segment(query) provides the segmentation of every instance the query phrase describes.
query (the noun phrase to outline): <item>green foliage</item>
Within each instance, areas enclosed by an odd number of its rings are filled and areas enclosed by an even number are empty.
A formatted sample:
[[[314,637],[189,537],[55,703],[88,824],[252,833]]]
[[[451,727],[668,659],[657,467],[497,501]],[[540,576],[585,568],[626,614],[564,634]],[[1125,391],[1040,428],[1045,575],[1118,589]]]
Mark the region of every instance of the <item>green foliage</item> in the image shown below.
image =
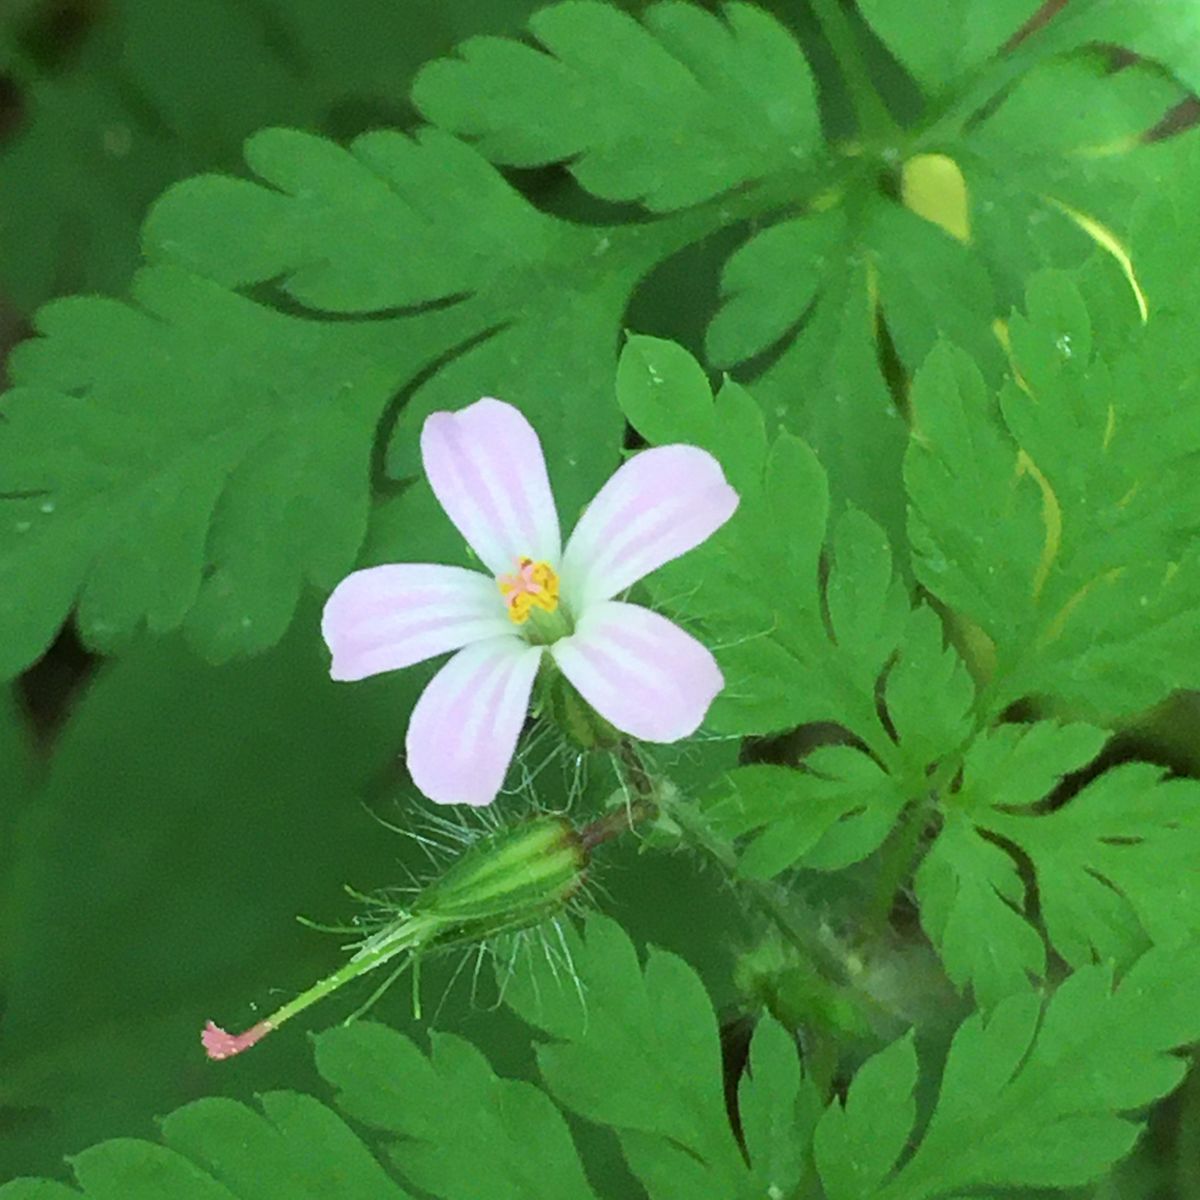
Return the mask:
[[[337,1089],[337,1105],[356,1120],[390,1136],[390,1154],[402,1174],[424,1192],[443,1197],[493,1195],[499,1200],[533,1200],[549,1194],[568,1200],[594,1200],[565,1121],[548,1097],[530,1082],[498,1078],[480,1052],[467,1041],[446,1033],[434,1034],[428,1059],[410,1040],[379,1024],[360,1023],[321,1034],[316,1043],[317,1065],[323,1076]]]
[[[270,1092],[258,1098],[262,1112],[229,1100],[205,1098],[175,1112],[161,1122],[162,1145],[131,1139],[115,1139],[93,1146],[69,1160],[75,1179],[88,1197],[177,1197],[181,1200],[228,1200],[231,1196],[253,1200],[315,1200],[332,1195],[377,1197],[381,1200],[410,1200],[410,1195],[390,1180],[359,1139],[339,1117],[311,1097],[291,1092]],[[81,1192],[46,1180],[23,1178],[0,1186],[2,1200],[68,1200]]]
[[[627,344],[618,373],[618,400],[639,433],[663,442],[692,437],[717,455],[742,499],[735,517],[702,548],[655,574],[654,593],[671,612],[703,623],[728,682],[711,715],[715,727],[733,733],[765,733],[817,720],[837,721],[862,739],[883,762],[903,762],[876,713],[874,694],[885,667],[903,644],[912,643],[894,691],[901,709],[908,703],[909,673],[924,675],[927,686],[944,685],[949,664],[951,707],[970,704],[972,690],[960,664],[943,656],[935,624],[912,612],[904,583],[894,574],[888,537],[867,516],[851,508],[834,525],[827,584],[822,589],[820,568],[830,503],[825,473],[810,448],[786,432],[768,444],[759,412],[742,389],[728,382],[713,400],[704,376],[670,344],[636,336]],[[960,731],[961,711],[944,732],[952,739]],[[924,767],[924,751],[913,753],[910,765]]]
[[[826,1115],[817,1137],[817,1161],[823,1180],[836,1176],[851,1183],[841,1195],[875,1195],[893,1200],[962,1195],[974,1190],[1080,1186],[1093,1180],[1127,1152],[1139,1134],[1139,1124],[1127,1116],[1178,1085],[1187,1068],[1172,1050],[1195,1039],[1200,1029],[1190,993],[1199,963],[1194,949],[1181,953],[1158,949],[1144,956],[1114,988],[1109,967],[1085,966],[1063,984],[1042,1011],[1036,996],[1027,993],[1009,997],[987,1020],[976,1014],[961,1026],[951,1046],[941,1080],[937,1105],[914,1152],[894,1173],[874,1153],[873,1188],[862,1191],[852,1159],[863,1147],[829,1136],[830,1150],[821,1152]],[[911,1126],[912,1045],[890,1049],[872,1063],[863,1095],[850,1100],[873,1107],[874,1126],[858,1128],[865,1140],[876,1130]]]
[[[326,588],[351,565],[363,539],[369,483],[418,473],[414,436],[426,413],[470,395],[499,392],[535,418],[559,471],[564,512],[573,514],[614,460],[620,432],[604,399],[615,331],[640,279],[680,248],[747,220],[760,226],[729,262],[709,343],[714,362],[750,364],[760,402],[807,437],[828,468],[835,502],[851,501],[899,539],[901,420],[880,368],[884,326],[905,368],[914,369],[939,337],[953,337],[994,379],[1003,368],[990,323],[1034,262],[1079,262],[1093,244],[1067,212],[1090,212],[1096,174],[1114,210],[1124,211],[1145,170],[1138,148],[1095,157],[1069,141],[1023,149],[1028,191],[1055,235],[1028,260],[1031,240],[1002,223],[1021,211],[967,178],[977,239],[963,246],[937,212],[906,194],[927,147],[916,144],[899,174],[911,211],[874,187],[876,154],[894,163],[894,147],[829,159],[819,133],[812,81],[793,38],[765,12],[735,4],[717,16],[678,2],[650,6],[639,21],[605,5],[577,0],[540,11],[532,26],[545,51],[489,35],[468,40],[459,58],[431,63],[418,79],[416,101],[442,130],[470,136],[474,150],[436,130],[367,133],[344,151],[312,134],[278,130],[251,138],[246,158],[262,184],[207,174],[178,186],[156,205],[142,236],[153,266],[134,283],[134,308],[89,298],[45,310],[39,340],[16,360],[6,461],[15,460],[0,540],[2,590],[25,599],[0,613],[0,671],[10,675],[37,657],[76,600],[88,645],[113,651],[137,629],[187,628],[194,646],[213,660],[262,649],[280,638],[303,586]],[[94,25],[87,47],[121,46],[121,68],[140,81],[162,137],[210,147],[185,161],[229,167],[232,142],[272,118],[323,130],[347,95],[394,103],[405,72],[384,72],[379,46],[396,42],[395,7],[362,0],[351,26],[364,49],[331,38],[324,4],[245,9],[229,0],[207,0],[190,39],[171,26],[167,53],[159,6],[126,0]],[[1050,67],[1028,74],[989,119],[962,128],[961,163],[1013,179],[1003,129],[1019,128],[1022,88],[1086,89],[1086,107],[1112,115],[1105,141],[1125,139],[1178,94],[1160,73],[1151,88]],[[579,226],[537,210],[483,161],[569,164],[579,181],[604,199],[647,199],[659,220]],[[1012,61],[988,57],[1023,22],[1025,6],[1004,6],[965,41],[938,23],[977,87],[1005,85]],[[3,161],[31,176],[47,143],[71,140],[42,130],[40,111]],[[1175,62],[1168,5],[1127,31]],[[1085,29],[1065,41],[1054,22],[1021,44],[1038,61],[1088,40]],[[309,75],[293,88],[275,47],[286,42]],[[52,91],[94,84],[83,67],[45,84]],[[46,462],[63,439],[81,450],[78,465]],[[454,32],[451,19],[417,23],[433,42]],[[55,203],[88,204],[86,194],[58,186]],[[46,244],[18,222],[13,237],[24,248]],[[77,102],[93,129],[103,103]],[[751,360],[770,347],[780,350],[763,372]],[[299,479],[320,480],[320,497],[298,492]],[[203,77],[205,106],[190,104]],[[481,31],[494,13],[464,25]]]
[[[1141,958],[1115,986],[1109,967],[1082,967],[1045,1005],[1031,992],[1009,997],[986,1020],[977,1014],[962,1024],[949,1049],[932,1114],[915,1140],[917,1057],[912,1037],[902,1038],[865,1063],[844,1098],[825,1106],[801,1071],[793,1039],[768,1017],[759,1021],[737,1093],[744,1145],[735,1140],[725,1109],[716,1023],[710,1002],[693,971],[672,955],[652,950],[644,967],[628,938],[612,923],[598,917],[567,939],[573,981],[536,966],[512,1002],[523,1017],[552,1039],[539,1049],[539,1064],[548,1094],[532,1083],[498,1077],[482,1054],[461,1038],[435,1033],[430,1054],[384,1026],[365,1024],[328,1032],[317,1040],[317,1062],[347,1116],[383,1134],[401,1184],[388,1178],[338,1116],[308,1096],[276,1092],[261,1097],[262,1114],[226,1099],[197,1101],[161,1122],[162,1146],[129,1139],[106,1142],[72,1158],[73,1173],[88,1195],[144,1200],[163,1195],[260,1198],[358,1193],[404,1200],[407,1185],[444,1200],[478,1197],[594,1197],[565,1120],[553,1103],[614,1129],[650,1200],[787,1196],[819,1186],[831,1200],[916,1200],[1012,1187],[1076,1187],[1092,1181],[1130,1148],[1141,1127],[1128,1115],[1175,1088],[1185,1071],[1174,1049],[1200,1035],[1200,1018],[1192,1001],[1200,970],[1197,952],[1154,951]],[[0,1188],[1,1200],[64,1200],[79,1193],[48,1181],[20,1179]]]
[[[543,970],[540,991],[550,997],[541,1003],[531,982],[510,992],[510,1001],[522,1017],[555,1039],[539,1048],[538,1064],[553,1096],[572,1112],[618,1129],[629,1163],[651,1188],[652,1195],[748,1195],[749,1173],[728,1123],[721,1084],[720,1048],[711,1005],[698,979],[679,958],[666,953],[652,953],[643,974],[633,944],[615,924],[598,919],[589,925],[587,938],[571,951],[573,967],[587,988],[577,995],[560,985],[550,991]]]
[[[456,59],[430,64],[415,80],[413,98],[428,120],[475,143],[484,155],[496,163],[526,167],[566,161],[581,186],[606,201],[642,201],[654,212],[693,205],[744,184],[790,172],[820,145],[815,89],[803,55],[790,35],[761,9],[742,3],[727,4],[720,18],[685,2],[660,3],[647,8],[643,24],[596,0],[569,0],[539,11],[528,24],[546,52],[507,39],[473,38],[459,46]]]
[[[1195,685],[1196,625],[1191,616],[1200,597],[1200,565],[1194,544],[1196,475],[1191,466],[1200,427],[1176,397],[1193,394],[1200,371],[1192,339],[1180,340],[1172,315],[1126,331],[1126,342],[1104,357],[1093,348],[1088,313],[1072,283],[1060,275],[1040,275],[1030,282],[1026,314],[1014,314],[1011,329],[1015,376],[1000,389],[998,421],[994,401],[974,365],[961,352],[943,346],[930,358],[913,383],[916,432],[905,463],[917,576],[938,598],[978,623],[994,644],[996,665],[987,696],[993,714],[1023,694],[1055,697],[1085,713],[1105,719],[1138,711],[1180,686]],[[1166,387],[1147,387],[1147,370],[1170,364]],[[1162,436],[1143,436],[1153,426]]]
[[[455,5],[454,11],[426,0],[399,6],[388,0],[347,0],[335,10],[318,0],[192,0],[182,8],[146,0],[113,0],[103,5],[76,5],[69,13],[79,25],[61,47],[54,39],[55,5],[32,0],[0,18],[0,67],[20,86],[21,123],[0,155],[0,190],[7,200],[0,230],[0,261],[6,296],[26,310],[64,290],[112,292],[126,287],[138,262],[138,225],[154,197],[183,173],[235,165],[243,138],[266,125],[285,124],[343,137],[374,121],[402,122],[410,112],[406,93],[410,79],[424,59],[447,50],[466,29],[503,31],[529,13],[527,0],[493,0]]]

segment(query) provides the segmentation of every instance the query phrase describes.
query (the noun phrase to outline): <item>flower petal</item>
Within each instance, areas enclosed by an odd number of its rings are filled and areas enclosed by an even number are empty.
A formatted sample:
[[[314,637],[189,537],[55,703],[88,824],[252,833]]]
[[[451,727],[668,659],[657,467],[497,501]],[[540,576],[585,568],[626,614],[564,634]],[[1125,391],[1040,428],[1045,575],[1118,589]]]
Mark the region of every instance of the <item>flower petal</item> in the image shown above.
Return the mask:
[[[334,679],[348,681],[407,666],[478,641],[514,632],[495,581],[482,573],[451,566],[423,564],[393,564],[353,572],[337,586],[325,605],[321,630],[333,656],[331,674]]]
[[[435,412],[426,419],[421,433],[421,450],[426,474],[440,504],[477,555],[495,576],[512,570],[520,557],[548,562],[557,569],[561,551],[560,529],[541,447],[536,432],[517,408],[495,399],[485,398],[457,412]]]
[[[438,804],[487,805],[494,799],[504,781],[528,708],[529,698],[543,650],[512,634],[477,643],[459,652],[436,674],[415,705],[406,737],[407,765],[415,785],[428,797]]]
[[[564,598],[577,615],[593,602],[611,598],[658,567],[699,545],[730,518],[739,503],[737,493],[729,486],[715,457],[696,446],[673,445],[649,449],[630,459],[615,472],[587,508],[567,543],[561,574]]]
[[[725,681],[710,650],[674,623],[642,607],[614,601],[602,601],[588,608],[577,624],[575,633],[551,645],[550,652],[566,676],[588,704],[617,728],[647,742],[673,742],[694,733]]]

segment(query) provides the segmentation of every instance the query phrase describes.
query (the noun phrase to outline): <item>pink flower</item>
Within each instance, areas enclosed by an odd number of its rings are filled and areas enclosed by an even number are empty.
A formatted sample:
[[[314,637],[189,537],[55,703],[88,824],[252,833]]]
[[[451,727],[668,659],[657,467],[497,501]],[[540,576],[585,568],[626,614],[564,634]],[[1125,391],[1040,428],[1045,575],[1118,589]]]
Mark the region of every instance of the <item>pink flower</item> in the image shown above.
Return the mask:
[[[548,654],[587,703],[619,730],[648,742],[672,742],[694,733],[724,681],[712,654],[689,634],[658,614],[614,598],[645,575],[703,542],[733,514],[739,501],[714,457],[695,446],[671,445],[643,451],[621,465],[584,512],[564,550],[540,441],[518,409],[487,397],[456,413],[430,414],[421,432],[421,450],[426,474],[440,504],[490,574],[447,565],[393,564],[356,571],[339,584],[326,604],[321,628],[332,655],[332,678],[349,681],[404,667],[450,651],[457,651],[433,678],[414,707],[406,738],[407,766],[416,786],[436,803],[486,805],[496,797],[511,762],[543,655]]]

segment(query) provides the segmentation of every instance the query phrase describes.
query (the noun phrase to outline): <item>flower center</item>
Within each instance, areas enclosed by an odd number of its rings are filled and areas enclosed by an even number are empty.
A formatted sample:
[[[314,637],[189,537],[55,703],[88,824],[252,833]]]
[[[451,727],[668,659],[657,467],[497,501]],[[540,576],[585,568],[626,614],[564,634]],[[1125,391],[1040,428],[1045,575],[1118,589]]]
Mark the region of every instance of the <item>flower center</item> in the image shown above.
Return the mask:
[[[522,635],[534,645],[548,645],[571,633],[573,624],[565,607],[560,605],[559,580],[553,568],[544,561],[535,562],[527,557],[518,560],[516,573],[499,576],[496,582],[506,605],[509,618],[515,624],[522,626]]]
[[[547,562],[535,562],[528,558],[520,558],[516,574],[500,576],[497,581],[499,589],[505,601],[510,619],[517,624],[525,624],[535,607],[547,613],[553,613],[559,606],[559,581],[557,575]]]

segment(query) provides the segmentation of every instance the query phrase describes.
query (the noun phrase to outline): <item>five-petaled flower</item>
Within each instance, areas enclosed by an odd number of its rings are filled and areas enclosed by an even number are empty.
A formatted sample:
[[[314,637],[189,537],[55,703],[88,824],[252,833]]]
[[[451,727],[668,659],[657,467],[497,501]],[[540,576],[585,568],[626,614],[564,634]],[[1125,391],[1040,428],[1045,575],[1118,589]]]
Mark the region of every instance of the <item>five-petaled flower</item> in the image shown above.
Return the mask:
[[[423,425],[420,453],[435,497],[490,574],[447,565],[393,564],[356,571],[339,584],[326,604],[321,630],[332,653],[332,678],[354,681],[457,650],[427,686],[413,710],[406,738],[407,766],[416,786],[436,803],[486,805],[496,797],[511,762],[543,655],[548,653],[585,702],[620,731],[649,742],[674,742],[695,732],[724,681],[712,654],[691,635],[655,612],[614,598],[652,571],[700,544],[729,519],[739,502],[715,458],[693,445],[668,445],[640,452],[621,465],[586,509],[564,548],[539,437],[517,408],[487,397],[458,412],[434,412]]]

